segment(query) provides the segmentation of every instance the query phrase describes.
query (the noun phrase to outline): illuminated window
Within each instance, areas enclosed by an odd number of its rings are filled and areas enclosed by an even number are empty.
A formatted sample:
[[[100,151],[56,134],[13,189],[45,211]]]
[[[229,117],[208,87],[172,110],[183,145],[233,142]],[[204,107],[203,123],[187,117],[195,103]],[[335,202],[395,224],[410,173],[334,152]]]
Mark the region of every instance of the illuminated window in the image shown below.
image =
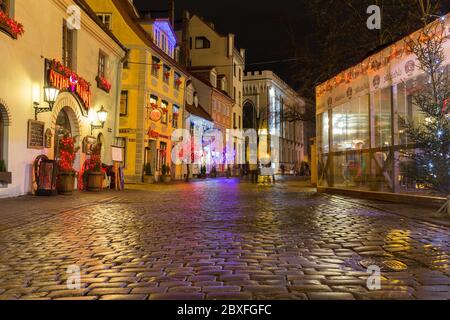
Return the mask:
[[[162,101],[161,104],[162,114],[161,123],[163,124],[167,124],[168,122],[168,102],[166,101]]]
[[[181,75],[179,73],[175,72],[174,75],[174,89],[178,90],[180,89],[181,81]]]
[[[123,91],[121,92],[120,109],[120,116],[127,116],[128,112],[128,91]]]
[[[178,128],[179,116],[180,111],[180,107],[173,105],[172,126],[174,128]]]
[[[163,79],[166,84],[169,84],[171,69],[169,66],[165,65],[164,66],[164,72]]]
[[[159,77],[159,70],[161,66],[160,63],[160,59],[156,57],[153,57],[152,60],[152,66],[151,71],[153,76],[158,77]]]
[[[110,13],[98,13],[97,16],[99,19],[105,26],[108,30],[112,30],[112,14]]]

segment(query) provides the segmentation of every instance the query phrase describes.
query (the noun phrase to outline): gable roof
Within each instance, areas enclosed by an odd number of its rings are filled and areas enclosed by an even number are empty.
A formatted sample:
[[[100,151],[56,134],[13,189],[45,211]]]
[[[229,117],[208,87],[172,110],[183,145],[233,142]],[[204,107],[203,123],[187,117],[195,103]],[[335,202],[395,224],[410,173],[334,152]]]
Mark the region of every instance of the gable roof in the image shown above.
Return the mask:
[[[134,5],[129,2],[129,0],[112,0],[115,6],[121,14],[125,21],[128,25],[133,31],[144,43],[158,54],[163,59],[167,60],[181,71],[187,76],[191,76],[189,73],[184,66],[177,62],[171,57],[167,54],[154,43],[152,38],[139,23],[140,18],[135,9]],[[85,1],[83,0],[76,0],[79,1]]]
[[[75,3],[93,20],[110,38],[114,41],[126,52],[129,50],[125,47],[112,32],[112,31],[107,28],[100,20],[97,16],[97,15],[92,9],[86,2],[85,0],[74,0]]]

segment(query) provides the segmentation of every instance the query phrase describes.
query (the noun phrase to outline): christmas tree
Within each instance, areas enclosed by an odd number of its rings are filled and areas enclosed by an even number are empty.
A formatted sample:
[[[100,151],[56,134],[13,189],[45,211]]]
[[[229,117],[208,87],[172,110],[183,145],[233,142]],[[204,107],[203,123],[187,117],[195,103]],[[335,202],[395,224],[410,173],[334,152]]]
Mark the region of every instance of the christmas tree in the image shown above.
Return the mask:
[[[409,50],[417,56],[417,65],[426,77],[420,89],[413,96],[413,102],[424,117],[424,121],[420,123],[415,123],[410,119],[404,118],[400,119],[405,130],[407,137],[414,142],[415,149],[404,150],[404,154],[414,165],[407,172],[410,178],[432,190],[446,194],[450,194],[450,182],[449,178],[450,168],[450,127],[449,123],[450,99],[450,85],[448,73],[445,63],[444,44],[447,39],[445,35],[445,24],[442,18],[427,26],[417,34],[411,37],[408,41]]]

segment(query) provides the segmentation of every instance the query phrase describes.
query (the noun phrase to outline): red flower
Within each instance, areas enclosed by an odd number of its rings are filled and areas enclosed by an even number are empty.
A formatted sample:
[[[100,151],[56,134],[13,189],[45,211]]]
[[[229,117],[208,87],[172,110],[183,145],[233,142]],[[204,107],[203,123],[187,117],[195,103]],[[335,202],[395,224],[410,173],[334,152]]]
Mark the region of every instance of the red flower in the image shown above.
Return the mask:
[[[9,17],[2,11],[0,11],[0,25],[4,25],[8,27],[9,30],[15,37],[23,35],[24,31],[24,28],[22,24]]]
[[[111,89],[112,85],[104,78],[99,76],[97,76],[96,81],[97,79],[98,87],[104,90],[109,93]]]

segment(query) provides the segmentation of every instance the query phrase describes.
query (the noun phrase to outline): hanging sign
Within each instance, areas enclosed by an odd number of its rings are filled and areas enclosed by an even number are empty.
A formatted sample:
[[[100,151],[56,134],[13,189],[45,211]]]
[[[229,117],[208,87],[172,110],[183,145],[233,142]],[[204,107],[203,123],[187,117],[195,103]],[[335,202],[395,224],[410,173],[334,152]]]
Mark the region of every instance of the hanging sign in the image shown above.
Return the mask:
[[[155,109],[151,111],[150,115],[150,119],[155,122],[157,122],[161,120],[162,116],[162,112],[158,109]]]
[[[92,93],[91,90],[91,84],[77,74],[69,68],[66,67],[59,62],[55,60],[51,61],[47,59],[45,61],[45,75],[46,79],[45,80],[47,85],[52,86],[58,89],[63,92],[69,92],[74,94],[82,104],[82,109],[83,115],[87,115],[88,112],[91,106]]]

